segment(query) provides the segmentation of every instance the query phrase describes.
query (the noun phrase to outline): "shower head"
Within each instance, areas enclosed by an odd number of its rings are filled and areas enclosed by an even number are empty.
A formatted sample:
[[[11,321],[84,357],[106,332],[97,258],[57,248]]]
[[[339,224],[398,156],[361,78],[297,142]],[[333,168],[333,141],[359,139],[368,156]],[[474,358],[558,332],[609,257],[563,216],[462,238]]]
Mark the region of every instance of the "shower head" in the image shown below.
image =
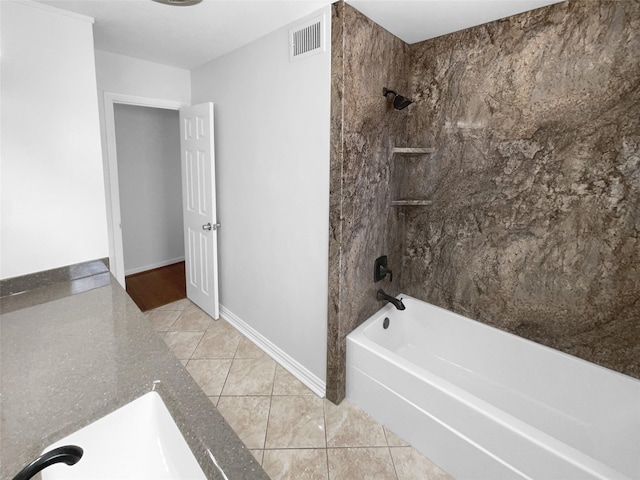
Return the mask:
[[[400,95],[396,95],[393,102],[394,109],[399,110],[401,110],[405,108],[413,102],[405,97]]]
[[[413,101],[399,94],[398,93],[385,87],[383,89],[383,96],[387,96],[389,94],[394,94],[393,106],[395,110],[401,110],[405,108],[413,102]]]

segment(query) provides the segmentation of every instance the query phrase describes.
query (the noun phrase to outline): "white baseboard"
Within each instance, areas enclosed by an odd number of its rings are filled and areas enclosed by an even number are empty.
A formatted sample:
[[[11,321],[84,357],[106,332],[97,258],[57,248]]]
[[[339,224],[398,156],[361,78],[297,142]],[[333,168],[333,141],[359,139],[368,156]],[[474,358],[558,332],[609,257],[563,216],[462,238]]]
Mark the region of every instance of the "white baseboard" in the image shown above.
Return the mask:
[[[220,303],[220,313],[229,323],[242,333],[290,373],[309,388],[311,391],[320,397],[324,398],[326,393],[326,383],[319,378],[253,328]]]
[[[125,276],[126,276],[158,268],[180,262],[185,260],[184,256],[174,258],[149,265],[132,269],[125,270]]]

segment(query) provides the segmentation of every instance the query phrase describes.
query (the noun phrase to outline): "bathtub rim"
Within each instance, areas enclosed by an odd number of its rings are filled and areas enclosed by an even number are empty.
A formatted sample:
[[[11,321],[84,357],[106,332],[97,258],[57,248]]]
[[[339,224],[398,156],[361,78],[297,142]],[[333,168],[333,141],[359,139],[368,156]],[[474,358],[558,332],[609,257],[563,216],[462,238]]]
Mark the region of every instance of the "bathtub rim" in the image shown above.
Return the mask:
[[[471,318],[409,295],[400,293],[395,297],[403,300],[407,299],[421,303],[447,315],[452,315],[462,321],[471,323],[489,329],[494,333],[503,337],[516,339],[536,348],[580,365],[584,365],[591,368],[595,367],[602,372],[622,379],[640,383],[640,379],[631,376],[595,363],[528,339],[486,323]],[[384,313],[397,311],[393,305],[388,303],[365,320],[349,333],[346,338],[358,339],[362,336],[369,341],[372,341],[364,334],[364,330],[376,322]]]
[[[487,417],[512,433],[524,436],[537,446],[592,475],[596,478],[632,479],[624,473],[599,459],[593,457],[572,445],[511,414],[427,369],[415,364],[393,351],[377,343],[366,334],[366,330],[391,315],[396,310],[393,305],[387,304],[363,322],[347,336],[347,370],[354,368],[382,386],[388,388],[367,370],[352,365],[349,343],[353,343],[366,350],[369,354],[383,358],[397,368],[403,370],[416,379],[427,382],[440,393],[451,397],[476,412]],[[408,295],[400,293],[395,298],[415,301],[446,314],[491,330],[502,337],[524,342],[546,354],[551,354],[563,361],[575,362],[579,365],[597,369],[602,374],[613,375],[623,381],[631,381],[635,384],[640,383],[638,379],[518,336],[511,333],[445,309]],[[404,393],[388,390],[430,417],[432,415]],[[470,439],[456,428],[444,423],[445,428],[461,434],[461,438]],[[493,454],[472,440],[472,443],[493,456]]]

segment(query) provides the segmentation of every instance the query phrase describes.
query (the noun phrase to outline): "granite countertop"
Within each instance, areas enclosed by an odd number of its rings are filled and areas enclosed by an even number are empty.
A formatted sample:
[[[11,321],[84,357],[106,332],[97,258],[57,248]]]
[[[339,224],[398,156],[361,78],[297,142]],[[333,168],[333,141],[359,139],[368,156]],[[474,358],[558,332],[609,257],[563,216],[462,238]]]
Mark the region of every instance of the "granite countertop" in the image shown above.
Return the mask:
[[[28,306],[28,297],[20,298],[20,309],[13,311],[4,307],[0,320],[1,457],[0,477],[10,479],[25,465],[35,458],[50,444],[126,404],[151,390],[154,381],[160,380],[158,391],[209,479],[269,479],[263,470],[182,365],[169,350],[122,288],[112,279],[106,286],[42,303],[47,294],[46,290],[34,295],[36,305]],[[224,474],[220,473],[210,456],[215,459]]]

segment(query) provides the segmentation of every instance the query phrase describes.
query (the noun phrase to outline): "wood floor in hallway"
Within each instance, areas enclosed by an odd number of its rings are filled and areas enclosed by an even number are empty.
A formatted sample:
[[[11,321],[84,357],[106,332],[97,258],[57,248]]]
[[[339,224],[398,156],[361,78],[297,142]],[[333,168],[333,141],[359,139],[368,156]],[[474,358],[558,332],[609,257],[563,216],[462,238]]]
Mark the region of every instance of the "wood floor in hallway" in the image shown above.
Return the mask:
[[[140,309],[141,311],[145,312],[176,301],[186,298],[185,261],[178,263],[130,275],[125,277],[126,285],[126,291]]]

